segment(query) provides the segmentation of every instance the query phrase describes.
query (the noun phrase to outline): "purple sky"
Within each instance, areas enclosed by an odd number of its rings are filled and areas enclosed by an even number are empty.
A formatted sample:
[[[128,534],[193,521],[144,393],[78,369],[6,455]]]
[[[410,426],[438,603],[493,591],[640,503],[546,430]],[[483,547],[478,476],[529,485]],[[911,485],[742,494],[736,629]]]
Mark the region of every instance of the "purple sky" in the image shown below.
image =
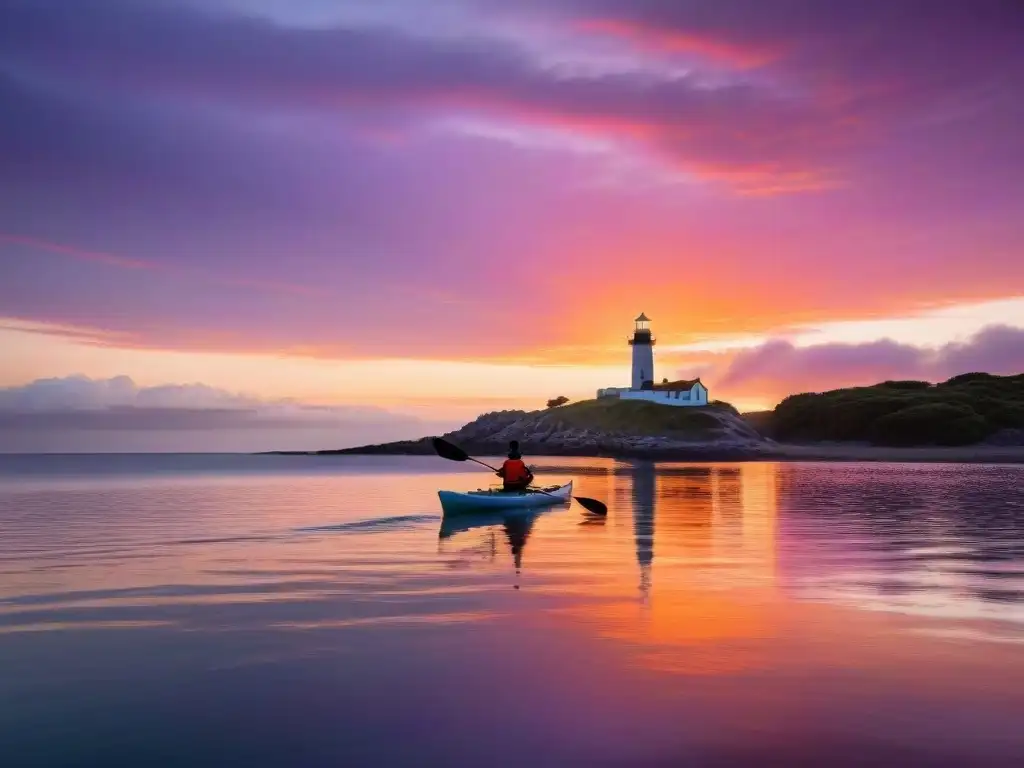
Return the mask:
[[[741,333],[769,338],[797,325],[901,316],[926,308],[1024,296],[1024,5],[1018,2],[747,0],[474,0],[353,2],[188,0],[0,0],[0,318],[106,332],[131,349],[310,355],[330,360],[389,359],[618,363],[622,337],[640,309],[653,316],[660,341],[681,346]],[[27,383],[32,368],[19,362],[8,383]],[[1024,327],[1024,317],[1005,317],[1002,323]],[[878,370],[873,357],[859,372]]]

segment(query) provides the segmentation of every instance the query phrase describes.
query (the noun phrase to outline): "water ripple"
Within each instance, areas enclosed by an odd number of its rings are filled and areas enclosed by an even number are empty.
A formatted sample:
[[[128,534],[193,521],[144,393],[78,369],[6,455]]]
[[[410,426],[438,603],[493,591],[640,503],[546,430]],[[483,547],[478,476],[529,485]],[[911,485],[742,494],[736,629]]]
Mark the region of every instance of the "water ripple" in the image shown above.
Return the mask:
[[[389,764],[379,755],[406,747],[405,765],[493,765],[496,743],[520,745],[504,764],[594,765],[614,752],[624,765],[640,765],[652,739],[701,763],[701,739],[805,741],[841,731],[924,744],[945,735],[969,756],[958,764],[993,764],[992,754],[1021,755],[1020,713],[1024,704],[1024,467],[820,464],[669,465],[569,459],[537,462],[554,483],[573,477],[578,493],[607,501],[608,518],[588,520],[574,504],[525,515],[442,519],[436,490],[473,488],[481,476],[438,469],[427,460],[225,459],[119,458],[111,468],[98,459],[60,459],[54,471],[21,458],[30,481],[0,473],[0,656],[6,663],[0,694],[0,718],[26,754],[61,753],[39,764],[155,765],[167,753],[194,764],[209,734],[246,733],[238,764],[291,763],[322,753],[326,764]],[[476,751],[461,760],[443,751],[467,744]]]
[[[295,530],[306,532],[383,532],[397,529],[414,527],[425,523],[438,522],[442,518],[438,515],[422,514],[400,515],[362,520],[352,522],[300,528]]]

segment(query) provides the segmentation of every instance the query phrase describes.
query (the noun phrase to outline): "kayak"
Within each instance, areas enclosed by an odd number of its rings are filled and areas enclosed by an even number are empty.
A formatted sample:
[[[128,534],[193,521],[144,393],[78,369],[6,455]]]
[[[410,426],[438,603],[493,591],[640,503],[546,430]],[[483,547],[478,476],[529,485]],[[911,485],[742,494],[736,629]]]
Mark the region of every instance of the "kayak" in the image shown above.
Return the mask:
[[[438,494],[445,513],[460,513],[487,510],[498,510],[539,507],[569,502],[572,494],[572,481],[562,486],[551,486],[544,489],[548,494],[538,492],[533,490],[519,491],[506,491],[499,489],[490,489],[465,492],[439,491]]]

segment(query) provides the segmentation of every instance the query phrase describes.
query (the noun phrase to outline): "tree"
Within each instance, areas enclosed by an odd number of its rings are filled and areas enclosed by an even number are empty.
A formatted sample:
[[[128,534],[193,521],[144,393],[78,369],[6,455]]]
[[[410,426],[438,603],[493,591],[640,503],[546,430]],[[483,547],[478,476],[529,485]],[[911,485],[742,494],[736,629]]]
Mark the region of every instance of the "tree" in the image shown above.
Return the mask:
[[[550,408],[557,407],[565,404],[569,402],[569,398],[562,396],[558,397],[547,401],[547,407]]]

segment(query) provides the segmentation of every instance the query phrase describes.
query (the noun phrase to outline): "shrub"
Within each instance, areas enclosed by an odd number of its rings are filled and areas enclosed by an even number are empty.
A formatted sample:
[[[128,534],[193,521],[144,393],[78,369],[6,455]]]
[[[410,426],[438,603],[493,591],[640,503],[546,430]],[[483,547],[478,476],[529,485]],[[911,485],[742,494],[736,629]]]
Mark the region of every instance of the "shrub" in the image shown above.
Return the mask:
[[[718,400],[713,400],[709,402],[709,406],[718,408],[726,411],[736,416],[740,416],[740,412],[729,402]]]
[[[877,444],[892,446],[907,446],[927,444],[950,446],[973,444],[983,439],[992,431],[986,420],[969,407],[944,403],[926,403],[908,407],[881,417],[871,427],[871,441]]]
[[[757,432],[764,437],[770,437],[774,439],[777,436],[774,428],[774,411],[764,411],[746,412],[741,415],[742,419],[752,428]]]
[[[1024,428],[1024,405],[1010,402],[1000,402],[989,409],[985,414],[987,420],[994,428],[1008,428],[1013,429],[1020,428]]]
[[[1024,373],[1013,376],[996,376],[984,373],[967,373],[936,385],[929,385],[925,382],[896,380],[872,386],[833,390],[820,393],[802,393],[785,398],[770,414],[749,418],[763,434],[770,431],[772,437],[781,440],[873,441],[888,444],[963,444],[978,441],[1000,429],[1024,428]]]
[[[980,382],[990,383],[1000,378],[992,374],[983,372],[969,372],[952,377],[942,383],[946,386],[954,386],[967,383]]]
[[[778,439],[849,441],[859,441],[868,439],[868,430],[872,421],[904,408],[912,402],[900,393],[881,389],[875,390],[857,389],[820,395],[806,394],[787,398],[777,406],[772,423],[773,429]]]
[[[569,402],[569,398],[562,396],[556,397],[558,398],[551,399],[547,401],[547,407],[552,408],[560,406],[565,404]]]
[[[891,389],[904,390],[921,390],[928,389],[932,386],[930,382],[914,380],[890,380],[881,383],[877,386]]]

